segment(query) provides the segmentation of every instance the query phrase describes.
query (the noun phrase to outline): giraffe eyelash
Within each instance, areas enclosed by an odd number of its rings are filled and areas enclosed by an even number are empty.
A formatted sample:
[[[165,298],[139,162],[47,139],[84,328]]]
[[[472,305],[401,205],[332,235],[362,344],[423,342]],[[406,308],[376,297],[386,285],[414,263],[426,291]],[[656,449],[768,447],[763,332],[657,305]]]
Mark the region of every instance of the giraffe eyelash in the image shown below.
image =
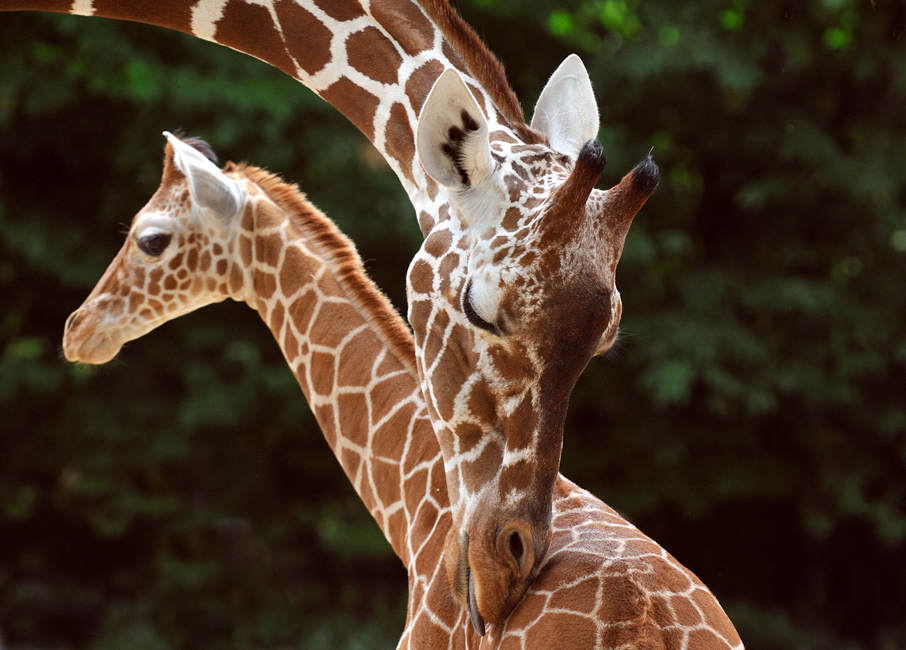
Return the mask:
[[[463,293],[462,306],[463,312],[469,322],[474,326],[490,333],[496,336],[500,336],[500,329],[492,323],[482,318],[475,310],[472,304],[471,297],[472,282],[470,278]]]
[[[169,245],[171,241],[171,235],[166,233],[154,233],[138,239],[137,244],[138,248],[148,255],[154,257],[159,257]]]

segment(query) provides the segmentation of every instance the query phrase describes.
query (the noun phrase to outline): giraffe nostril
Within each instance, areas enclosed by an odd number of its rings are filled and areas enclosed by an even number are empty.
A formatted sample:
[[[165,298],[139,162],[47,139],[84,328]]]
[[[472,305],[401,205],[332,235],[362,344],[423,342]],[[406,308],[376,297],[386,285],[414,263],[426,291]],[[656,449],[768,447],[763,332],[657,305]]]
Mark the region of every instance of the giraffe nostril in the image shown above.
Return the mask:
[[[501,555],[510,565],[516,575],[523,579],[528,577],[534,565],[535,557],[532,532],[526,523],[517,519],[507,524],[498,536],[498,551]]]
[[[510,534],[508,541],[510,554],[519,566],[521,563],[524,551],[524,545],[521,536],[515,531]]]
[[[74,312],[68,317],[66,322],[64,326],[64,332],[68,332],[77,326],[79,322],[83,319],[84,314],[82,310],[80,309]]]

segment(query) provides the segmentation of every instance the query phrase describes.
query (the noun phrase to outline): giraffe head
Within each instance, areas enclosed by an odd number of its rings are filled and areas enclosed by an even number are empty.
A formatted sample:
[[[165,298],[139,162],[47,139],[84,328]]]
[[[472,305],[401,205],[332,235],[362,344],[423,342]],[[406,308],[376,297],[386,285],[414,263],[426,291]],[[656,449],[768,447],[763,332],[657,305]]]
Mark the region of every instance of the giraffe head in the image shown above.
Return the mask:
[[[162,183],[151,199],[134,217],[125,243],[83,305],[68,317],[65,327],[63,349],[67,360],[101,365],[115,357],[124,343],[138,338],[167,321],[206,305],[232,297],[242,300],[246,281],[240,265],[236,263],[237,234],[247,195],[245,185],[235,178],[231,178],[213,163],[214,155],[205,142],[194,139],[182,140],[168,133]],[[237,168],[229,163],[226,170]]]
[[[491,127],[474,93],[456,71],[447,69],[435,84],[422,109],[417,130],[417,151],[424,170],[438,183],[439,216],[411,264],[407,279],[410,323],[414,330],[418,368],[444,458],[454,522],[445,547],[445,562],[456,597],[468,609],[476,629],[483,634],[485,620],[497,624],[506,617],[535,578],[550,541],[552,491],[557,477],[567,403],[577,378],[593,356],[607,351],[615,342],[622,304],[615,283],[615,271],[631,221],[658,184],[657,166],[649,159],[643,160],[611,190],[594,189],[606,162],[597,140],[598,114],[589,79],[580,58],[571,56],[557,69],[539,98],[531,127],[543,136],[543,143],[526,144],[505,127]]]

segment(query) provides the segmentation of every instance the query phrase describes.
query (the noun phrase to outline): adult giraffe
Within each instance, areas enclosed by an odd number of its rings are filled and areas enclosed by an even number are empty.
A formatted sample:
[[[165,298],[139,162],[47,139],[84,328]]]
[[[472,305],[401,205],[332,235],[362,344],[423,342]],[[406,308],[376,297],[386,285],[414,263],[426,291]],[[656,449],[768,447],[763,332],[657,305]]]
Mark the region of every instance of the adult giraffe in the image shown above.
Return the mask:
[[[477,629],[504,619],[537,575],[551,538],[551,501],[559,464],[566,407],[574,382],[593,354],[605,351],[614,342],[621,309],[613,275],[631,219],[657,185],[657,169],[649,159],[608,192],[593,189],[604,167],[604,154],[595,140],[598,128],[597,109],[584,66],[572,56],[557,70],[542,93],[530,128],[498,62],[444,0],[159,0],[155,2],[109,0],[0,0],[0,10],[32,9],[119,18],[168,27],[254,55],[296,77],[346,115],[384,155],[408,192],[426,239],[408,274],[409,319],[415,333],[417,365],[429,412],[444,455],[453,519],[443,558],[456,599],[471,613]]]
[[[231,297],[257,310],[274,335],[311,406],[329,444],[366,506],[407,568],[409,584],[408,616],[398,648],[501,648],[525,650],[612,648],[726,649],[743,647],[732,625],[706,587],[668,553],[596,498],[559,475],[553,494],[553,541],[536,580],[509,617],[479,637],[453,598],[440,555],[452,522],[440,450],[433,432],[415,368],[411,333],[367,275],[351,242],[294,187],[257,168],[229,163],[220,171],[210,160],[211,150],[201,141],[168,136],[161,187],[133,220],[125,244],[86,301],[66,322],[64,348],[67,359],[99,364],[113,359],[123,344],[184,313]]]

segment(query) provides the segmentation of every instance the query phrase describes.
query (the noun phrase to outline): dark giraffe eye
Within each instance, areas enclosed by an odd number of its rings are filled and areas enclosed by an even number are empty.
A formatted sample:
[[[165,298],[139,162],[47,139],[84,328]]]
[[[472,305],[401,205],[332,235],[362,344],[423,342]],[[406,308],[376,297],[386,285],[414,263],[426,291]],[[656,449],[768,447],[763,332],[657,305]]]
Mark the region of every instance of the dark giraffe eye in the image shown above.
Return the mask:
[[[143,252],[153,257],[159,257],[169,244],[171,240],[171,234],[158,233],[142,237],[138,240],[137,245]]]
[[[470,279],[467,285],[463,296],[462,305],[464,314],[469,322],[474,326],[497,336],[500,334],[499,329],[493,324],[479,316],[472,305],[471,296],[472,283]]]

